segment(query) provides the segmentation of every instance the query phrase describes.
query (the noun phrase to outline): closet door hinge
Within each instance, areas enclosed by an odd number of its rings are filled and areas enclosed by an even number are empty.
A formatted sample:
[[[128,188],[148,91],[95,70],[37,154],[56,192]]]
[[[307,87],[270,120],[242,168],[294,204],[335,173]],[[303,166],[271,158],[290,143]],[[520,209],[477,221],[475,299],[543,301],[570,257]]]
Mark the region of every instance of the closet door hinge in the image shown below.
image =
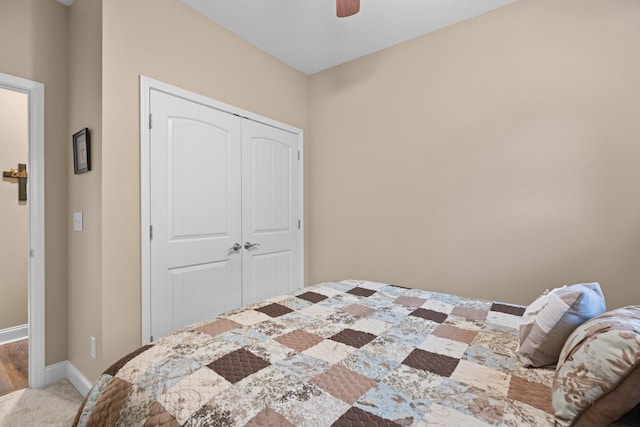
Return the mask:
[[[150,225],[150,240],[154,239],[153,238],[153,227],[154,226]]]
[[[152,119],[152,114],[149,114],[149,129],[152,129],[152,124],[153,126]]]
[[[301,221],[299,218],[298,223],[298,228],[300,231],[301,227]]]
[[[301,160],[301,153],[299,149],[298,152],[298,160]]]

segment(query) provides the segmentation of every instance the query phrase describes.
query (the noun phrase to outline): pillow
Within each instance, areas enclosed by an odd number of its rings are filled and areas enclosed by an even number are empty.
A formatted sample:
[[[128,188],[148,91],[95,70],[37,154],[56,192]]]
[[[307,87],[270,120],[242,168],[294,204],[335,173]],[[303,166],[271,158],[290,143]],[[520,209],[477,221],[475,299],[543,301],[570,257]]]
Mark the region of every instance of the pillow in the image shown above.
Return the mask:
[[[556,288],[540,296],[525,311],[522,322],[519,328],[519,345],[517,351],[518,357],[524,366],[540,367],[556,363],[566,340],[573,331],[582,323],[606,311],[604,296],[598,283],[594,282]]]
[[[570,426],[583,427],[607,426],[640,404],[640,306],[629,306],[606,313],[583,324],[572,333],[562,350],[555,374],[553,385],[553,406],[557,426],[562,427]]]

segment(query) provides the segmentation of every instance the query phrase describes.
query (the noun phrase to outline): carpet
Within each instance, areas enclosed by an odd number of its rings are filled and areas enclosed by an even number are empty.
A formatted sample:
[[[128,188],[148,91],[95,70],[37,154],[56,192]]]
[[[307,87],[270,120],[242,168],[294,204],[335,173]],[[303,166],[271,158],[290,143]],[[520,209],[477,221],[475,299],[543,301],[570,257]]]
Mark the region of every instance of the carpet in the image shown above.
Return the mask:
[[[83,398],[77,390],[65,379],[41,389],[23,389],[0,397],[0,427],[34,426],[70,426],[78,409],[82,402]]]

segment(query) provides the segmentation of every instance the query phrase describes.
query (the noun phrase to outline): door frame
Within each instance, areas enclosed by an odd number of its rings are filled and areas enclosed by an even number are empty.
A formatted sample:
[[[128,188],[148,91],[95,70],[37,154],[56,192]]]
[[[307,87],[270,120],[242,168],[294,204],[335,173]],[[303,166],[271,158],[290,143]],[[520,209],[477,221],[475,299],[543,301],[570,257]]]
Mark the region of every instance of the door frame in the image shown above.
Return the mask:
[[[297,135],[298,141],[300,162],[299,167],[299,193],[300,231],[296,249],[300,251],[300,272],[297,280],[301,287],[304,285],[304,205],[303,134],[303,130],[288,125],[204,96],[140,74],[140,177],[141,237],[141,345],[150,344],[151,318],[151,254],[150,229],[151,225],[150,180],[150,90],[156,90],[232,114],[290,132]]]
[[[29,177],[27,181],[28,205],[28,242],[29,246],[28,261],[28,318],[29,326],[28,374],[29,388],[39,388],[45,386],[45,204],[44,181],[45,167],[44,144],[44,116],[45,112],[44,103],[45,89],[44,84],[6,74],[0,73],[0,87],[28,95],[28,116],[29,130],[28,155]]]

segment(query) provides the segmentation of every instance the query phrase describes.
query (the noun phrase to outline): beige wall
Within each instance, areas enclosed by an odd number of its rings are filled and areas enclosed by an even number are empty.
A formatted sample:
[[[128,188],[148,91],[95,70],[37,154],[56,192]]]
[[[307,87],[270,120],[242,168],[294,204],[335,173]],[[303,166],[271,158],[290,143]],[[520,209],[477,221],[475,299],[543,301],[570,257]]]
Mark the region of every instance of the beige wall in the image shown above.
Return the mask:
[[[71,150],[67,151],[69,165],[67,169],[69,184],[68,209],[67,213],[68,227],[68,277],[69,336],[68,359],[91,381],[96,380],[102,370],[101,359],[102,338],[101,311],[101,205],[102,89],[102,0],[75,0],[70,9],[70,66],[69,70],[70,90],[70,121],[69,136],[87,126],[90,133],[91,171],[78,175],[73,175],[73,155]],[[73,212],[83,212],[83,232],[73,231],[72,218]],[[90,357],[90,336],[96,337],[98,346],[97,360]]]
[[[28,320],[27,289],[28,291],[27,274],[28,237],[27,232],[28,208],[26,202],[18,202],[18,179],[0,178],[0,330],[27,324]],[[18,167],[18,163],[27,163],[28,157],[28,95],[0,88],[0,170],[5,171]]]
[[[141,343],[140,282],[139,103],[139,75],[145,75],[301,128],[307,128],[308,106],[307,77],[283,64],[196,13],[177,0],[110,0],[103,3],[103,63],[102,228],[102,335],[104,364],[111,363],[125,352],[136,348]]]
[[[310,77],[310,136],[308,146],[310,226],[310,282],[348,278],[366,278],[426,289],[527,304],[546,288],[582,281],[600,281],[610,308],[640,302],[640,199],[638,195],[640,147],[640,2],[632,0],[574,0],[556,1],[522,0],[512,5]]]
[[[46,353],[45,363],[49,365],[65,360],[67,355],[67,294],[66,290],[67,268],[67,173],[70,138],[68,134],[68,61],[67,48],[68,8],[54,0],[1,0],[0,5],[0,72],[43,83],[45,87],[45,191],[46,263],[45,267]]]

